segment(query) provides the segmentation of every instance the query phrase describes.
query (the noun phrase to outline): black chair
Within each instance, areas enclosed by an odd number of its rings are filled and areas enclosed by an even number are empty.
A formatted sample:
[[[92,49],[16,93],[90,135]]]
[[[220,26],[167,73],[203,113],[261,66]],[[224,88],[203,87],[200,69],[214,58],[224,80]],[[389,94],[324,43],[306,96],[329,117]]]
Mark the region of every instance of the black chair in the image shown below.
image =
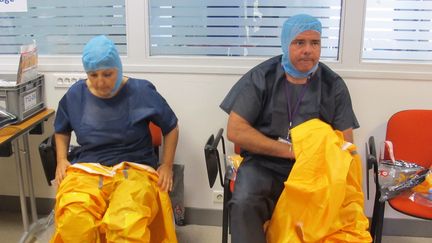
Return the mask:
[[[217,136],[211,135],[207,141],[204,148],[205,158],[210,188],[213,188],[217,175],[219,174],[220,183],[224,190],[223,193],[224,194],[223,201],[223,208],[222,231],[222,243],[227,243],[228,239],[229,217],[227,203],[231,199],[232,193],[230,189],[230,185],[231,181],[229,177],[229,173],[225,173],[230,170],[227,168],[226,157],[225,144],[223,136],[223,130],[222,128],[218,130]],[[217,148],[220,140],[222,142],[222,146],[224,161],[224,169],[221,164],[219,152]]]
[[[378,171],[377,156],[375,144],[374,137],[370,137],[366,146],[366,155],[367,171],[366,175],[367,191],[367,198],[369,201],[369,170],[373,169],[374,180],[375,184],[375,195],[373,212],[371,225],[370,228],[370,232],[374,243],[381,243],[384,216],[385,202],[378,201],[381,196],[380,187],[378,180]]]
[[[53,135],[43,140],[39,146],[39,152],[41,159],[44,171],[44,172],[48,185],[52,186],[52,182],[55,178],[55,173],[57,164],[56,157],[56,147],[55,142],[54,135]],[[72,160],[75,156],[78,151],[79,147],[80,146],[70,146],[69,149],[68,156],[68,160]]]

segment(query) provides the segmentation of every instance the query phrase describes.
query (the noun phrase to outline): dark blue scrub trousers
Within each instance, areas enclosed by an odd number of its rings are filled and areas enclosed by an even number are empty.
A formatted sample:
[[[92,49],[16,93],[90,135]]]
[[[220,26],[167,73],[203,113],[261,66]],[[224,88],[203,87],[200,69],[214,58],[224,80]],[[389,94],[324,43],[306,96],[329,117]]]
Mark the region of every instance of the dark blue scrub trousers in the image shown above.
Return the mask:
[[[266,157],[268,156],[258,156],[254,155],[253,157],[246,156],[238,170],[233,194],[229,204],[230,213],[231,243],[266,243],[265,235],[263,226],[266,221],[270,219],[278,199],[284,187],[284,184],[294,164],[294,160]]]

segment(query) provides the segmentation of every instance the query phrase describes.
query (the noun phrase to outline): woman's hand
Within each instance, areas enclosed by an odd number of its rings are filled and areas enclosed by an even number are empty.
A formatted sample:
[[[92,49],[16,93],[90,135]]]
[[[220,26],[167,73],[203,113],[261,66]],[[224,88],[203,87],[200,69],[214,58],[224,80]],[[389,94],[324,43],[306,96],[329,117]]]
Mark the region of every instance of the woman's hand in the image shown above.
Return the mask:
[[[56,171],[55,176],[55,183],[56,183],[58,187],[62,181],[66,176],[66,169],[71,165],[69,161],[65,159],[63,160],[57,161]]]
[[[166,191],[168,192],[172,190],[173,184],[173,178],[172,165],[170,165],[163,163],[165,164],[160,165],[157,171],[159,175],[158,186],[162,189],[160,190]]]

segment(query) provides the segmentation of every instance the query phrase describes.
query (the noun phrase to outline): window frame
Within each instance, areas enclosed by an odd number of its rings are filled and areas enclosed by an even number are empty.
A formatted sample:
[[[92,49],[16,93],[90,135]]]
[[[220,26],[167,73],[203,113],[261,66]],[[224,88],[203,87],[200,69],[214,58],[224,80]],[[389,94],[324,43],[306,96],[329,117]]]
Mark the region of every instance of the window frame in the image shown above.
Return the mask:
[[[210,74],[224,74],[241,75],[247,72],[250,68],[267,59],[267,57],[216,57],[182,56],[149,56],[149,46],[148,10],[148,0],[140,1],[126,0],[126,21],[128,49],[127,56],[121,56],[125,73],[169,73]],[[363,44],[363,32],[366,7],[366,0],[351,1],[342,0],[342,14],[339,61],[322,61],[338,72],[343,78],[357,78],[426,80],[431,80],[432,72],[432,63],[424,62],[378,61],[368,61],[362,60],[361,55]],[[39,72],[83,72],[80,56],[39,56]],[[10,55],[0,57],[0,72],[16,72],[19,57]]]

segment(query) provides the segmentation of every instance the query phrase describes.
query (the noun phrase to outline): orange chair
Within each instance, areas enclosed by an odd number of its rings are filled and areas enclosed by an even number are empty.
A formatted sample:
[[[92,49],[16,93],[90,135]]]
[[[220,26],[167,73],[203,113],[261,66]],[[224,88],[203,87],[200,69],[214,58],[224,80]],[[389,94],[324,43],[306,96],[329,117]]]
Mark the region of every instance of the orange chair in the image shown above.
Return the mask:
[[[150,122],[149,125],[150,132],[152,139],[152,144],[154,148],[154,150],[158,158],[159,158],[159,147],[161,146],[162,142],[162,133],[161,128],[154,124],[155,123]]]
[[[426,168],[431,167],[432,159],[431,141],[432,135],[432,110],[406,110],[395,113],[387,122],[386,141],[391,141],[393,145],[395,159],[413,162]],[[385,203],[378,200],[381,196],[380,191],[380,187],[378,179],[378,163],[375,144],[374,137],[370,137],[366,145],[367,161],[367,165],[368,171],[373,168],[376,188],[374,206],[371,229],[371,234],[375,243],[381,243],[384,215]],[[403,196],[398,196],[388,201],[389,205],[394,209],[404,214],[423,219],[432,220],[432,210],[428,207],[414,202]],[[384,159],[389,159],[386,153]],[[369,185],[369,180],[367,177],[367,182]]]

